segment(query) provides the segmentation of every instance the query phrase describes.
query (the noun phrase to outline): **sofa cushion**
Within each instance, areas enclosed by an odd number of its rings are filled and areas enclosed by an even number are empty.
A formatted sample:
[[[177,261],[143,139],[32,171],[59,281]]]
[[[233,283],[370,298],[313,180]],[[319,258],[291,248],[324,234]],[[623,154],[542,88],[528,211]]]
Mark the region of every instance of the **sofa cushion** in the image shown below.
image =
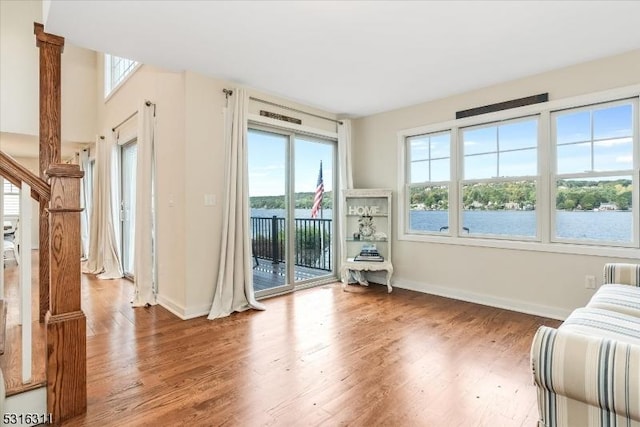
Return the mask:
[[[604,266],[604,275],[603,279],[605,284],[623,284],[640,287],[640,264],[620,263],[609,263]]]
[[[640,345],[640,318],[613,311],[590,307],[586,308],[579,308],[573,311],[571,315],[564,321],[560,328],[570,330],[578,333],[615,340]]]
[[[621,313],[626,314],[640,318],[640,288],[627,285],[617,284],[606,284],[601,287],[586,306],[590,308],[596,308],[614,311]]]

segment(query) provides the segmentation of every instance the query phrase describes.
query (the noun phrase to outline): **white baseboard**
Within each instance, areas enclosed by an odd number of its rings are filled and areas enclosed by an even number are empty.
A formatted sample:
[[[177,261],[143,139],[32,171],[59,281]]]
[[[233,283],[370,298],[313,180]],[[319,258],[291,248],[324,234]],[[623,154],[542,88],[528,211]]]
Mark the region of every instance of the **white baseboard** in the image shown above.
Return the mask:
[[[211,303],[205,305],[204,304],[197,307],[189,307],[185,309],[185,320],[204,316],[208,316],[211,310]]]
[[[169,298],[161,295],[157,295],[157,300],[159,305],[166,309],[178,317],[183,320],[187,320],[192,319],[198,317],[205,316],[209,314],[211,307],[211,303],[201,305],[197,307],[185,307]]]
[[[399,288],[460,300],[473,303],[495,307],[528,314],[560,320],[565,320],[572,311],[563,308],[534,304],[525,301],[472,292],[460,289],[423,283],[414,282],[401,279],[393,279],[393,286]]]
[[[46,387],[42,387],[7,397],[5,401],[4,410],[4,414],[38,414],[40,418],[47,415],[47,410],[46,398],[47,392]],[[23,418],[22,423],[11,423],[12,426],[30,426],[39,424],[42,419],[38,422],[37,418],[34,423],[25,424]]]

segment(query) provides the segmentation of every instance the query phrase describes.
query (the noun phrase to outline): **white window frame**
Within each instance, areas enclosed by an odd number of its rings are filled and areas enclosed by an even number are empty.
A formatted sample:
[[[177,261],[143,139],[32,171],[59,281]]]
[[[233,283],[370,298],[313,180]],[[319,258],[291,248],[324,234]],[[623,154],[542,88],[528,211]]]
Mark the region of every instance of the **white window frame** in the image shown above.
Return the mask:
[[[422,230],[410,230],[410,208],[404,212],[407,229],[406,233],[417,234],[437,235],[442,236],[444,235],[451,236],[451,209],[450,207],[453,183],[450,179],[446,181],[434,181],[428,180],[423,182],[411,182],[411,166],[406,167],[406,173],[403,178],[404,190],[410,196],[410,187],[415,186],[446,186],[448,189],[448,218],[447,225],[448,229],[446,233],[436,231]],[[413,135],[406,138],[424,136],[430,137],[445,134],[449,134],[449,153],[448,157],[442,158],[431,158],[431,154],[425,161],[429,161],[429,179],[431,178],[431,161],[448,158],[450,164],[449,168],[450,172],[450,177],[452,176],[451,167],[452,169],[453,137],[453,133],[449,130],[438,132],[432,132],[427,134]],[[405,164],[411,163],[409,150],[405,150]]]
[[[590,241],[581,243],[552,241],[552,220],[551,209],[555,207],[555,180],[555,146],[552,139],[551,120],[551,111],[584,107],[599,103],[606,103],[633,98],[640,99],[640,84],[620,88],[501,111],[401,130],[397,132],[398,153],[398,213],[397,218],[398,240],[508,249],[625,258],[640,258],[639,229],[639,197],[633,197],[633,220],[634,240],[633,245],[625,247],[617,246],[608,242],[604,243]],[[538,214],[538,239],[534,241],[510,238],[504,239],[485,236],[470,238],[461,233],[460,211],[463,158],[458,133],[460,128],[520,118],[520,117],[539,115],[538,169],[536,210]],[[406,161],[407,157],[406,138],[413,135],[451,131],[451,148],[452,152],[451,171],[451,184],[449,198],[449,235],[440,234],[408,233],[408,194],[406,189],[407,177]],[[634,118],[634,156],[633,173],[634,195],[640,185],[640,138],[639,134],[640,114],[637,107]]]
[[[105,102],[110,99],[110,98],[139,68],[142,64],[136,61],[104,53],[104,90]],[[121,76],[114,82],[113,76],[114,70],[113,58],[118,58],[127,61],[131,61],[131,65],[127,66]]]
[[[460,228],[464,225],[463,217],[464,215],[464,208],[462,200],[464,191],[464,186],[468,184],[482,183],[495,183],[519,181],[534,181],[536,186],[536,201],[540,196],[540,187],[539,183],[541,174],[540,157],[539,153],[540,141],[540,124],[541,120],[539,114],[534,114],[501,120],[496,122],[488,122],[475,125],[465,126],[460,126],[458,134],[462,137],[463,130],[468,129],[488,127],[498,127],[505,124],[522,122],[533,119],[537,120],[537,130],[538,142],[536,147],[537,167],[536,175],[510,176],[498,176],[490,178],[474,178],[466,179],[465,174],[464,163],[465,157],[463,141],[459,141],[459,194],[459,206],[458,211]],[[486,238],[502,240],[540,241],[540,229],[538,217],[540,214],[536,202],[536,230],[534,236],[490,234],[472,233],[466,234],[458,230],[459,237],[473,239]],[[497,159],[496,167],[499,171],[500,153],[503,152],[523,151],[531,148],[511,150],[500,150],[498,145],[495,152]]]
[[[638,97],[615,100],[587,105],[575,108],[558,109],[550,112],[550,129],[552,165],[550,184],[551,200],[555,204],[557,193],[556,183],[559,178],[569,180],[574,179],[615,177],[620,176],[631,176],[635,191],[640,183],[638,176],[634,171],[638,170],[638,132]],[[632,138],[636,142],[633,148],[634,154],[634,164],[631,169],[608,171],[601,171],[593,170],[589,171],[558,174],[557,169],[557,152],[556,127],[553,118],[554,114],[569,111],[574,112],[591,111],[600,107],[612,107],[631,103],[637,118],[633,122]],[[634,232],[630,243],[618,242],[608,242],[601,243],[597,240],[564,238],[556,236],[556,215],[551,211],[550,219],[551,241],[559,243],[586,244],[627,247],[638,247],[639,243],[637,214],[639,203],[639,197],[632,197],[632,212],[634,212],[632,228]],[[595,142],[592,140],[583,142]],[[592,165],[594,160],[592,153]]]

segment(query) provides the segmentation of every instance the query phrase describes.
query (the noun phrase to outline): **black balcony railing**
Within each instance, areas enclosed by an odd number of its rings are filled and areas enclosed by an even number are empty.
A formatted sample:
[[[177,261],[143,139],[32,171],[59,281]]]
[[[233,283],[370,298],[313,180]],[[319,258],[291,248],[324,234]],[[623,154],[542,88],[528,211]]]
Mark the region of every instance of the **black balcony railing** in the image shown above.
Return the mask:
[[[331,244],[332,234],[331,219],[319,219],[297,218],[294,220],[295,226],[295,236],[294,240],[295,248],[294,262],[296,266],[306,267],[330,271],[332,270],[332,248]],[[285,218],[274,216],[272,217],[251,217],[250,221],[251,227],[253,256],[262,260],[268,260],[275,264],[285,262]]]

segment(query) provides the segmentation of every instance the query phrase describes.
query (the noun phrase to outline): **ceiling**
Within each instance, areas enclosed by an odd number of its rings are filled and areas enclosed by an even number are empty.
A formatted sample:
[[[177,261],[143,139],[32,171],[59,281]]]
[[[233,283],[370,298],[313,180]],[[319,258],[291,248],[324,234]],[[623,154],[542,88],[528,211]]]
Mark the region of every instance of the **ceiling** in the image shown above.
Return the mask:
[[[44,0],[46,31],[64,36],[72,44],[125,57],[173,70],[189,70],[230,81],[344,116],[359,117],[424,102],[558,68],[640,48],[640,2],[636,1],[313,1],[116,1]]]

